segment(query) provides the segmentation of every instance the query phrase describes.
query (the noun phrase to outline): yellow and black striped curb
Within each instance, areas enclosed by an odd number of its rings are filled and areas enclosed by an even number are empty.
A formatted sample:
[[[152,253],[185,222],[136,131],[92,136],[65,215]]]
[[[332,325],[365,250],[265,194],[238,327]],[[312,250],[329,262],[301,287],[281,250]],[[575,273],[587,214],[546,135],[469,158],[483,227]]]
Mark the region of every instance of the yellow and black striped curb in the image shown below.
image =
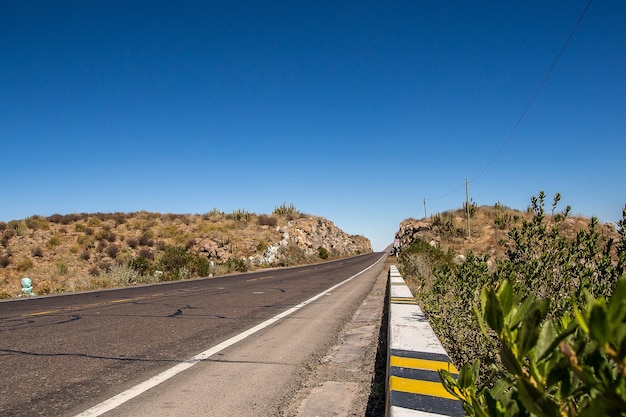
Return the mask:
[[[391,349],[389,359],[389,401],[393,406],[405,409],[438,414],[448,416],[464,416],[465,414],[460,403],[456,398],[446,391],[441,383],[438,371],[444,369],[458,376],[458,372],[447,355],[425,353]]]
[[[387,417],[450,416],[465,416],[461,402],[444,388],[441,382],[438,370],[448,370],[453,376],[457,376],[458,372],[423,314],[411,292],[395,266],[391,266],[389,273],[389,329],[388,334]]]

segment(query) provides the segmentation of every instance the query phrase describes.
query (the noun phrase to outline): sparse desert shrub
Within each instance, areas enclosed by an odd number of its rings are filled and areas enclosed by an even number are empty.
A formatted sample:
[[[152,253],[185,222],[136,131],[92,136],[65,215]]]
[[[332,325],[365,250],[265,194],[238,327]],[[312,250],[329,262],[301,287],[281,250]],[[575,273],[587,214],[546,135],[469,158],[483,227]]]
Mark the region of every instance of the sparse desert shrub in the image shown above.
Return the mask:
[[[168,224],[161,226],[158,231],[157,236],[163,238],[172,238],[178,234],[179,232],[177,226],[174,224]]]
[[[261,214],[260,216],[259,214],[257,221],[258,225],[265,226],[276,227],[278,222],[278,221],[275,217],[266,215],[267,214]]]
[[[69,267],[67,261],[63,259],[59,259],[56,263],[57,270],[60,276],[61,275],[65,275],[68,273],[69,269]]]
[[[112,263],[108,261],[102,261],[97,264],[98,268],[103,272],[108,272],[112,266]]]
[[[36,247],[32,249],[31,253],[33,257],[42,257],[44,253],[42,248],[40,247]]]
[[[138,240],[139,245],[143,246],[147,246],[151,247],[154,245],[154,241],[149,235],[145,234],[144,234],[140,236]]]
[[[329,255],[329,253],[327,249],[323,247],[319,247],[318,250],[318,254],[320,258],[321,259],[325,260],[328,259]]]
[[[87,224],[90,227],[101,227],[102,223],[102,222],[98,217],[94,215],[88,219]]]
[[[15,226],[15,230],[18,236],[23,236],[27,234],[29,229],[26,222],[23,220],[18,222],[17,223]]]
[[[233,271],[242,272],[247,272],[249,267],[246,261],[242,259],[236,258],[229,258],[226,262],[226,264],[229,270]]]
[[[92,236],[86,234],[77,236],[77,243],[86,249],[91,249],[95,247],[95,238]]]
[[[10,257],[8,256],[0,256],[0,268],[5,268],[10,265],[11,261]]]
[[[11,229],[8,229],[3,232],[2,237],[0,240],[0,244],[1,244],[6,247],[11,239],[11,238],[15,236],[16,234],[15,230]]]
[[[87,251],[83,251],[80,256],[80,259],[87,261],[91,258],[91,254]]]
[[[26,218],[25,221],[27,225],[30,229],[34,231],[37,230],[48,230],[50,227],[48,221],[44,218],[40,216],[33,216]]]
[[[118,256],[119,252],[119,248],[118,246],[114,244],[110,244],[106,249],[105,251],[108,256],[113,259],[114,259]]]
[[[154,258],[154,254],[151,250],[147,249],[141,249],[139,252],[139,257],[142,258],[149,260],[153,260]]]
[[[2,232],[7,229],[7,224],[4,222],[0,222],[0,232]]]
[[[99,241],[96,246],[96,250],[100,253],[104,253],[104,252],[108,245],[103,241]]]
[[[139,243],[137,239],[131,238],[126,240],[126,245],[127,243],[128,247],[133,248],[133,249],[137,247]]]
[[[86,226],[82,223],[78,223],[74,225],[74,231],[80,233],[85,232],[86,228]],[[93,233],[93,228],[92,231]]]
[[[257,243],[256,248],[258,252],[264,252],[269,247],[269,243],[267,241],[263,240],[262,240]]]
[[[96,232],[95,236],[96,240],[106,241],[113,242],[115,241],[115,236],[111,231],[109,228],[103,228]]]
[[[49,249],[53,249],[61,244],[61,241],[59,237],[57,236],[52,236],[48,241],[45,246]]]
[[[18,271],[23,272],[30,270],[34,265],[33,260],[27,257],[19,261],[15,266]]]

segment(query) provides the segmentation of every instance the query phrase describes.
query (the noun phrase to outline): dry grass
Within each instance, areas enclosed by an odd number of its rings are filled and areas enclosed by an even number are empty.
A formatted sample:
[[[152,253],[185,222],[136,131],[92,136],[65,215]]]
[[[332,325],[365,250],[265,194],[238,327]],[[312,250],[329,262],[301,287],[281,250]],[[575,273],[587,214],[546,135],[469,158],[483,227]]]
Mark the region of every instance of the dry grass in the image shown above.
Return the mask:
[[[245,220],[215,210],[206,214],[163,214],[147,212],[55,215],[47,217],[36,216],[6,223],[0,222],[0,298],[15,297],[21,293],[20,279],[29,276],[35,284],[36,293],[49,294],[84,289],[108,287],[117,285],[107,280],[107,274],[115,265],[127,265],[130,260],[140,257],[153,259],[165,246],[177,246],[186,248],[190,253],[199,254],[207,242],[220,251],[222,259],[205,255],[216,263],[216,273],[226,272],[220,265],[229,258],[239,259],[262,253],[269,245],[279,242],[283,234],[277,229],[286,226],[288,221],[286,217],[248,214]],[[309,215],[298,215],[303,219]]]

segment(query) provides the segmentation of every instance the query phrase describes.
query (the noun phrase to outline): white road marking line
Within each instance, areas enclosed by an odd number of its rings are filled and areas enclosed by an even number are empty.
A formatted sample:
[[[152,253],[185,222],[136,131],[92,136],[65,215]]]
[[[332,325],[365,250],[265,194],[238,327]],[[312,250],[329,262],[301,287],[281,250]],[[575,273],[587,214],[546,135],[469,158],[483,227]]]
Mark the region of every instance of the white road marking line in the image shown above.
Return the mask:
[[[341,286],[370,269],[380,262],[383,258],[361,271],[317,295],[249,329],[201,353],[178,364],[147,380],[130,388],[127,390],[77,415],[76,417],[96,417],[116,408],[126,402],[138,396],[161,383],[190,368],[196,364],[243,340],[249,336],[271,325],[277,321],[295,312],[305,306],[328,294],[335,289]]]

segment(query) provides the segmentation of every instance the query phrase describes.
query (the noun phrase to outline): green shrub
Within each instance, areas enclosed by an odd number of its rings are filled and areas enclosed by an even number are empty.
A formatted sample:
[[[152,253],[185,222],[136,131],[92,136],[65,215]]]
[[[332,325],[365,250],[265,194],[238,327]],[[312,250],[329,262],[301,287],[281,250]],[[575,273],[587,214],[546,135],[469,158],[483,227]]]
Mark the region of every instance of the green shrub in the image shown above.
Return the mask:
[[[479,387],[489,386],[494,369],[502,372],[506,358],[498,353],[500,340],[493,335],[485,336],[474,312],[481,304],[481,288],[497,288],[505,280],[512,289],[512,293],[527,295],[529,299],[550,300],[549,308],[534,309],[534,314],[555,322],[572,314],[572,304],[586,305],[587,295],[602,300],[610,296],[619,277],[623,275],[626,264],[626,209],[618,225],[619,241],[614,242],[598,232],[597,219],[592,218],[586,230],[582,230],[573,238],[567,238],[561,230],[561,226],[571,210],[568,206],[564,211],[548,218],[544,212],[545,196],[542,191],[537,197],[532,197],[530,209],[534,217],[509,232],[506,258],[489,269],[487,257],[468,253],[462,265],[456,265],[448,259],[440,258],[442,262],[433,262],[431,256],[438,252],[421,242],[416,255],[405,249],[400,257],[400,269],[407,280],[418,288],[415,294],[447,351],[455,364],[471,363],[478,364],[473,367],[468,365],[467,372],[477,375]],[[558,194],[551,209],[554,214],[559,198]]]
[[[329,258],[329,253],[327,249],[323,247],[319,247],[318,250],[318,254],[320,258],[321,259],[325,260]]]
[[[446,371],[439,371],[445,388],[460,399],[468,415],[489,416],[511,415],[560,416],[613,416],[626,415],[626,276],[622,276],[617,283],[613,295],[607,300],[587,294],[582,313],[573,305],[574,320],[569,312],[557,319],[546,319],[551,300],[538,300],[532,295],[522,299],[514,294],[513,285],[505,280],[495,289],[482,288],[480,308],[477,314],[485,338],[490,340],[494,332],[499,342],[493,345],[502,359],[502,366],[492,366],[489,380],[479,383],[480,360],[462,366],[458,379]],[[490,326],[491,332],[487,332],[486,325]]]
[[[247,272],[249,268],[247,263],[245,260],[237,258],[229,258],[226,262],[229,271],[243,272]]]
[[[140,257],[130,260],[128,266],[136,271],[140,274],[143,275],[149,273],[147,272],[151,270],[151,263],[148,259],[141,257]]]

